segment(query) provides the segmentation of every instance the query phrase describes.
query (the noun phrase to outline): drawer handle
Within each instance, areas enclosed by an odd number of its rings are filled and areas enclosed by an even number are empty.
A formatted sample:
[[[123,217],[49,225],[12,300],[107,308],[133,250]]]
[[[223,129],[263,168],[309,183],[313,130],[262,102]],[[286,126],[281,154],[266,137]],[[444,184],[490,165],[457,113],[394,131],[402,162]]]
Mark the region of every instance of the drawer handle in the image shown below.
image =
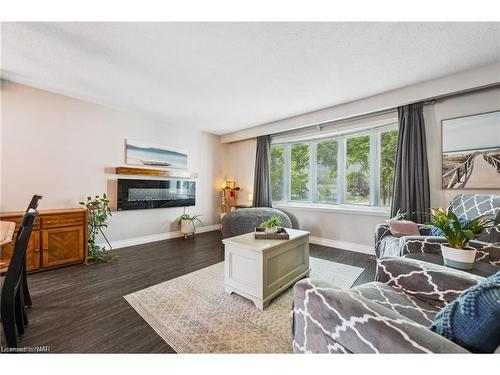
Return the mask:
[[[46,223],[53,223],[70,222],[83,221],[83,219],[79,218],[71,218],[73,219],[56,220],[47,220]]]
[[[75,220],[57,221],[47,221],[46,220],[45,225],[54,225],[58,226],[63,225],[68,225],[82,224],[83,222],[83,220],[79,219],[75,219]]]

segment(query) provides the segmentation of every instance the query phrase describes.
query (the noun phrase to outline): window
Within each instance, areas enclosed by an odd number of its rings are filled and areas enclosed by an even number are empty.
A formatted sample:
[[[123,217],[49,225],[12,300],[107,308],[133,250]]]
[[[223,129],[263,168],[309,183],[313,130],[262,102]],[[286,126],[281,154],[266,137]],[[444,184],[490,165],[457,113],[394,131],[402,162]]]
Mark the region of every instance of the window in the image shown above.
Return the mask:
[[[309,175],[310,157],[310,149],[309,144],[306,143],[302,144],[292,144],[291,148],[290,167],[290,200],[297,201],[308,201],[310,197],[309,181],[310,177]]]
[[[380,148],[381,148],[380,165],[380,180],[379,201],[382,206],[390,206],[392,202],[394,171],[398,134],[398,130],[392,130],[381,133]]]
[[[285,197],[284,192],[285,180],[284,182],[285,170],[284,168],[285,164],[285,146],[272,146],[271,149],[270,167],[271,181],[271,192],[273,201],[283,201]]]
[[[337,203],[337,170],[338,148],[338,142],[335,140],[321,141],[317,144],[316,159],[316,183],[317,201],[321,203]]]
[[[387,126],[371,129],[356,133],[306,141],[275,144],[271,146],[270,170],[273,202],[301,202],[327,204],[342,204],[368,206],[390,206],[392,198],[395,160],[398,133],[396,123]]]
[[[361,204],[368,205],[370,196],[370,135],[355,137],[346,139],[346,180],[345,184],[346,188],[345,195],[345,199],[346,203],[355,204]]]

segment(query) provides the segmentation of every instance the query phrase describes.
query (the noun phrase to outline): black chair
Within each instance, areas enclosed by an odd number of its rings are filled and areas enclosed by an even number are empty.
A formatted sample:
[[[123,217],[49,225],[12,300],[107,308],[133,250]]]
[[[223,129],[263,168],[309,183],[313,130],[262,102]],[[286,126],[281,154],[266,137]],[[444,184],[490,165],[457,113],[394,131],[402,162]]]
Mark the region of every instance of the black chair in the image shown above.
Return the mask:
[[[25,257],[23,264],[23,284],[24,304],[26,308],[28,308],[32,306],[32,302],[31,297],[29,291],[27,280],[26,259],[26,254]],[[28,213],[30,209],[35,210],[36,210],[38,206],[38,201],[43,198],[43,196],[35,194],[32,198],[30,202],[26,211]]]
[[[37,213],[34,209],[30,209],[24,215],[18,230],[13,252],[5,277],[1,292],[0,301],[0,310],[3,329],[6,341],[8,347],[17,347],[17,334],[24,334],[28,322],[28,318],[25,309],[24,291],[25,275],[25,262],[26,252]]]
[[[43,198],[43,196],[35,194],[32,198],[30,202],[26,211],[27,212],[31,209],[36,210],[38,206],[38,201]]]

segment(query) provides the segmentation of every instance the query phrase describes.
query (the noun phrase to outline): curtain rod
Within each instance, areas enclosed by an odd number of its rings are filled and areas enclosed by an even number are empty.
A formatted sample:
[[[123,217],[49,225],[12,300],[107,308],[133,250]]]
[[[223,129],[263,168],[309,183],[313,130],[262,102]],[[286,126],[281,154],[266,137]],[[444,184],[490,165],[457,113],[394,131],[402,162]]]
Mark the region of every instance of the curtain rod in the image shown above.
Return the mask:
[[[342,119],[330,121],[327,121],[320,123],[307,126],[304,128],[315,127],[319,127],[339,122],[357,120],[385,114],[397,111],[398,107],[394,107],[389,109],[373,112],[367,113],[367,114],[349,117]],[[437,100],[435,99],[431,99],[421,102],[424,106],[436,104]]]
[[[280,136],[292,133],[298,132],[309,129],[316,128],[321,131],[322,127],[337,123],[347,122],[351,121],[360,120],[367,118],[394,112],[397,111],[397,107],[388,109],[369,113],[362,115],[355,116],[349,117],[343,119],[335,120],[330,120],[322,122],[291,130],[271,134],[271,137],[276,136]],[[430,105],[434,105],[437,100],[435,99],[430,99],[422,102],[424,106]]]
[[[384,104],[389,105],[385,109],[395,108],[399,105],[420,102],[427,104],[439,103],[443,100],[476,92],[500,87],[500,81],[498,74],[500,63],[496,63],[471,71],[464,72],[408,86],[390,91],[390,97],[386,98],[388,92],[377,94],[372,97],[367,97],[359,99],[354,107],[354,112],[367,107],[372,109],[371,113],[376,113],[376,107],[383,108]],[[334,119],[317,121],[317,119],[329,115],[333,117],[342,116],[352,111],[353,107],[345,103],[323,108],[251,127],[246,129],[222,135],[220,140],[224,143],[230,143],[265,135],[277,135],[288,130],[314,126],[324,123],[338,121]],[[341,119],[355,118],[357,114],[353,113]],[[402,101],[399,103],[394,101]]]

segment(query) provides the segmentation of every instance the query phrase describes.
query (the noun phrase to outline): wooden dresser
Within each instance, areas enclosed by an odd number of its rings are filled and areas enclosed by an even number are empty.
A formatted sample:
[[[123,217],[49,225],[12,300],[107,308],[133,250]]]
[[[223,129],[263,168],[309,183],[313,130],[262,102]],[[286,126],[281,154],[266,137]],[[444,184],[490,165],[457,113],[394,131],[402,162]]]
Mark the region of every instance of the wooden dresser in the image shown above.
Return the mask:
[[[27,251],[27,272],[35,272],[71,264],[83,263],[87,255],[87,228],[88,220],[87,209],[83,208],[77,208],[75,209],[47,210],[41,210],[37,216],[33,229]],[[14,246],[14,241],[0,248],[0,272],[6,272]],[[0,220],[15,222],[16,226],[14,237],[15,239],[18,228],[24,212],[13,212],[11,213],[0,213]]]

